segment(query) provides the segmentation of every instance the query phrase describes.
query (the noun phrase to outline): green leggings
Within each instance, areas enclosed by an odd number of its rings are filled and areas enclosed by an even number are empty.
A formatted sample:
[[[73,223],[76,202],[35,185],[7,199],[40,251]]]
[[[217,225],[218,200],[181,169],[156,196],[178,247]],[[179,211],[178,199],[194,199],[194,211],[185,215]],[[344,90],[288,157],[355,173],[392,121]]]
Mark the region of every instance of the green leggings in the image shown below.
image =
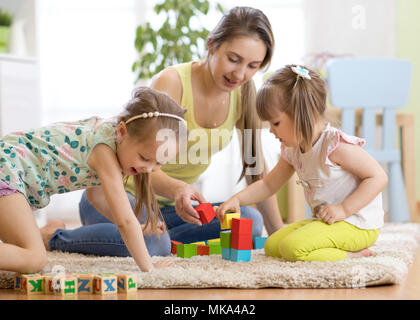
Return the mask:
[[[293,223],[273,233],[267,240],[265,244],[265,251],[266,255],[285,259],[288,261],[335,261],[347,258],[347,251],[358,251],[373,245],[378,237],[380,229],[368,230],[360,229],[351,224],[344,221],[337,222],[330,225],[319,220],[308,219]]]

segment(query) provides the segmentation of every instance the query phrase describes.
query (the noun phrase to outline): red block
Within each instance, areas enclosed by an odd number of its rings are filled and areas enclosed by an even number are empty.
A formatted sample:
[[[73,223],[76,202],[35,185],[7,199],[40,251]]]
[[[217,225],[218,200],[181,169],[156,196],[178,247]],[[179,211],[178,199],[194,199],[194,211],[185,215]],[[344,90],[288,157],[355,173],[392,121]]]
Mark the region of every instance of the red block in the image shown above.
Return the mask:
[[[252,234],[240,234],[231,232],[231,248],[233,248],[239,250],[253,250]]]
[[[178,244],[182,244],[182,243],[177,241],[171,240],[171,253],[173,254],[177,254],[177,246]]]
[[[195,209],[198,213],[200,217],[200,221],[204,224],[206,224],[210,222],[214,219],[216,215],[214,210],[211,204],[209,203],[202,203],[195,207]]]
[[[234,218],[232,219],[231,228],[231,233],[234,234],[239,234],[243,235],[248,234],[252,235],[252,224],[253,220],[252,219],[244,218]]]
[[[206,245],[197,245],[197,255],[201,255],[201,256],[205,255],[209,255],[209,251],[210,247]]]

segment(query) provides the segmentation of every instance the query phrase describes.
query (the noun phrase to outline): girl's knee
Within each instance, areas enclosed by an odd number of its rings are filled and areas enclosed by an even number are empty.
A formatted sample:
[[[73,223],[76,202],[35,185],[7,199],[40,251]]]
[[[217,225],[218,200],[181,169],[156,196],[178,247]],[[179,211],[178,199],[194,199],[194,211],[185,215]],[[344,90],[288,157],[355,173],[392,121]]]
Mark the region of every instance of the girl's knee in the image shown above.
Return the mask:
[[[253,220],[252,229],[252,235],[255,236],[261,236],[263,227],[263,219],[261,213],[257,210],[251,207],[247,206],[243,207],[241,207],[241,217],[251,219]]]
[[[167,256],[171,254],[171,244],[170,237],[168,233],[169,232],[166,232],[159,237],[155,235],[145,237],[147,248],[149,252],[150,256]]]
[[[273,235],[269,236],[266,241],[264,247],[265,254],[268,256],[274,257],[281,258],[281,256],[278,249],[279,239],[275,237],[273,237],[274,233]]]
[[[281,256],[288,261],[294,262],[296,261],[303,260],[304,254],[304,253],[296,241],[291,237],[286,237],[283,239],[278,244],[278,251]]]

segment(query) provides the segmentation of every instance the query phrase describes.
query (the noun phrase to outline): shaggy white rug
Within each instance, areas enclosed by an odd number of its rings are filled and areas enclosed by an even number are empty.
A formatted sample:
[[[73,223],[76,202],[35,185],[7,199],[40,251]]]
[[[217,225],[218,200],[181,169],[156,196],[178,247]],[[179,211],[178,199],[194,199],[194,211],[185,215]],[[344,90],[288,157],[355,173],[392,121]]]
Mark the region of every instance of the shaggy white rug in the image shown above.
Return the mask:
[[[89,272],[100,273],[111,272],[115,273],[134,272],[138,274],[138,288],[213,288],[217,287],[242,288],[263,288],[267,287],[290,288],[349,288],[401,283],[407,273],[409,266],[413,261],[420,237],[420,229],[418,224],[413,223],[395,224],[387,223],[383,228],[376,243],[372,249],[378,253],[376,257],[348,259],[336,262],[287,262],[281,259],[266,257],[263,250],[253,250],[251,262],[241,262],[237,263],[223,260],[220,255],[202,256],[196,256],[189,259],[184,259],[173,256],[169,257],[176,263],[176,267],[155,270],[147,273],[140,272],[132,258],[100,257],[58,252],[48,252],[49,262],[43,271],[47,273],[54,269],[63,269],[67,272]],[[13,288],[13,272],[0,272],[0,288]],[[153,257],[154,262],[162,257]]]

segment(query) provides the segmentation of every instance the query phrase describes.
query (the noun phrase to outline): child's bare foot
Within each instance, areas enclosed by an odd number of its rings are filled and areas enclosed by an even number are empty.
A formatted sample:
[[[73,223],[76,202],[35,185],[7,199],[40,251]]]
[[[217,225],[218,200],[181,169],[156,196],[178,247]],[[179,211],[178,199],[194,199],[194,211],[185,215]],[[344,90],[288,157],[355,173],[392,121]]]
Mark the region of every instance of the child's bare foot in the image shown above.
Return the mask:
[[[65,225],[62,221],[58,220],[54,220],[50,221],[43,227],[40,230],[44,244],[47,250],[48,250],[49,252],[50,248],[48,243],[54,233],[57,229],[65,229]]]
[[[376,252],[373,251],[367,248],[366,248],[359,251],[351,252],[347,252],[347,257],[350,258],[365,257],[376,256]]]

